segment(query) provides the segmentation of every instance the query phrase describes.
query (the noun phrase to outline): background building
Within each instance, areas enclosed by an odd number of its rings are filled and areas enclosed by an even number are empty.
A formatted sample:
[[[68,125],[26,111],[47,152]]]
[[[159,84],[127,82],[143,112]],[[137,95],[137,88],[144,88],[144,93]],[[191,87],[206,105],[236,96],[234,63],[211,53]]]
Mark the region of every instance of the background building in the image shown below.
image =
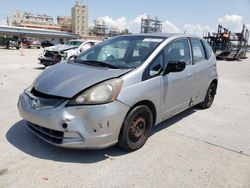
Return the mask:
[[[162,32],[162,21],[159,21],[157,17],[154,19],[153,19],[149,17],[145,18],[146,19],[142,18],[141,21],[141,33],[155,33],[155,32],[157,33]]]
[[[61,41],[67,41],[71,39],[78,38],[79,36],[68,32],[51,30],[46,29],[30,28],[23,27],[9,26],[0,26],[0,37],[3,36],[7,36],[11,38],[19,39],[23,37],[31,37],[35,38],[40,41],[47,40],[52,40],[58,43]]]
[[[57,23],[61,28],[62,31],[72,32],[72,20],[70,16],[58,16],[57,19]]]
[[[61,27],[53,22],[53,17],[50,16],[45,14],[32,14],[34,13],[25,12],[24,14],[19,11],[17,11],[16,14],[7,17],[7,24],[10,26],[24,27],[33,28],[48,29],[52,30],[56,30],[60,31],[61,29]]]
[[[58,16],[57,19],[57,23],[54,22],[53,17],[45,14],[35,14],[28,12],[23,13],[19,11],[18,11],[13,15],[7,17],[7,23],[9,26],[20,27],[33,28],[37,29],[52,30],[68,32],[78,35],[81,37],[86,37],[89,35],[88,20],[88,7],[84,5],[84,6],[80,5],[79,1],[77,1],[74,7],[71,8],[71,16]],[[113,33],[115,34],[115,30]]]
[[[71,10],[72,26],[72,32],[81,36],[88,35],[89,35],[88,22],[88,7],[86,6],[81,6],[79,2],[80,1],[77,1],[75,6],[74,7],[73,6]]]
[[[90,28],[90,35],[100,36],[104,37],[108,37],[108,28],[104,21],[102,20],[94,20],[94,26]]]
[[[103,19],[97,19],[99,20],[94,20],[94,24],[93,26],[89,28],[89,34],[92,36],[100,36],[105,38],[108,37],[112,37],[123,34],[129,34],[129,33],[128,29],[126,29],[122,31],[121,31],[116,27],[111,27],[107,25]]]

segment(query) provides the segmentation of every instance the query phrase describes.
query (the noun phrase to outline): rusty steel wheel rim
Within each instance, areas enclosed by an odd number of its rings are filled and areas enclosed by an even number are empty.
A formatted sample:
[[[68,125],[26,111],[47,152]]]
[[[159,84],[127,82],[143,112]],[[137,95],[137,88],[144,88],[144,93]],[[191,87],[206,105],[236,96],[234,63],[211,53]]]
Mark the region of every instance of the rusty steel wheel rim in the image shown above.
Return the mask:
[[[131,123],[130,122],[129,129],[129,134],[128,132],[129,139],[131,142],[136,143],[143,139],[145,135],[146,129],[146,120],[143,116],[139,115],[138,116],[137,115]]]

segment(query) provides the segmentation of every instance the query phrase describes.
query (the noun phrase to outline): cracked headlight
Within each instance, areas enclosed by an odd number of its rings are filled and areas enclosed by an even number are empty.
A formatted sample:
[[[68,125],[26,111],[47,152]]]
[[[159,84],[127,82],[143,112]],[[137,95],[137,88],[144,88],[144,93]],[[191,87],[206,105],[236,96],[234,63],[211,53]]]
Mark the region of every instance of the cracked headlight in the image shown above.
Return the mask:
[[[121,89],[123,80],[119,78],[115,78],[117,79],[112,79],[105,81],[93,86],[86,90],[85,90],[71,99],[67,105],[67,106],[82,105],[89,104],[87,105],[96,104],[103,104],[107,103],[112,102],[116,99]]]

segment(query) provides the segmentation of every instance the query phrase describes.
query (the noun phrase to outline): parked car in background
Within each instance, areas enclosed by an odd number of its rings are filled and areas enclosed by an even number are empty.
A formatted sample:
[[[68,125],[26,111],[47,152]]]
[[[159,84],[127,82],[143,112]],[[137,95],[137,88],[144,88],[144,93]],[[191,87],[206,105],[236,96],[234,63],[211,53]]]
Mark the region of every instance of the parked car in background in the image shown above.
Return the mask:
[[[43,48],[53,46],[55,45],[55,42],[53,41],[44,40],[41,44],[42,49]]]
[[[28,48],[35,48],[39,49],[41,47],[41,43],[37,40],[35,38],[29,37],[22,37],[20,41],[18,42],[22,43],[22,46]]]
[[[198,105],[202,108],[209,108],[214,101],[218,80],[215,56],[210,46],[202,39],[194,36],[181,34],[138,34],[120,36],[109,39],[89,49],[75,57],[44,70],[35,80],[32,85],[20,95],[18,106],[20,114],[26,121],[27,127],[34,133],[45,141],[58,146],[70,148],[104,148],[118,143],[122,148],[131,151],[141,148],[145,143],[150,135],[153,126],[191,107]]]
[[[43,53],[38,59],[42,65],[47,66],[53,65],[59,62],[64,59],[67,59],[73,56],[75,56],[86,50],[95,45],[98,43],[102,42],[101,41],[95,40],[83,40],[80,39],[76,40],[71,40],[63,44],[60,44],[53,46],[45,48],[44,52]]]
[[[12,38],[8,37],[0,37],[0,46],[3,46],[8,49],[10,48],[14,48],[19,49],[20,47],[20,46],[17,39]]]

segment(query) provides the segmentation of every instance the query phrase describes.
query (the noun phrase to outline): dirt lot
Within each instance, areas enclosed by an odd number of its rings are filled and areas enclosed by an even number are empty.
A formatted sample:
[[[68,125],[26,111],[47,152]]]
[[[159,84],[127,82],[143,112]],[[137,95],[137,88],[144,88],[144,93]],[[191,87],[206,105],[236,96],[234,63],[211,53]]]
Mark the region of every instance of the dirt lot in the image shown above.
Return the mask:
[[[24,123],[18,113],[16,105],[18,96],[26,87],[30,85],[36,76],[43,71],[42,66],[38,65],[37,56],[43,49],[24,49],[24,56],[20,55],[22,51],[0,49],[0,145],[0,187],[179,187],[234,187],[250,187],[250,59],[234,62],[226,62],[220,61],[217,65],[220,78],[219,79],[218,93],[212,107],[208,110],[190,109],[154,128],[153,133],[144,147],[134,153],[126,153],[116,146],[103,150],[70,150],[58,148],[48,144],[35,136],[24,127]]]

